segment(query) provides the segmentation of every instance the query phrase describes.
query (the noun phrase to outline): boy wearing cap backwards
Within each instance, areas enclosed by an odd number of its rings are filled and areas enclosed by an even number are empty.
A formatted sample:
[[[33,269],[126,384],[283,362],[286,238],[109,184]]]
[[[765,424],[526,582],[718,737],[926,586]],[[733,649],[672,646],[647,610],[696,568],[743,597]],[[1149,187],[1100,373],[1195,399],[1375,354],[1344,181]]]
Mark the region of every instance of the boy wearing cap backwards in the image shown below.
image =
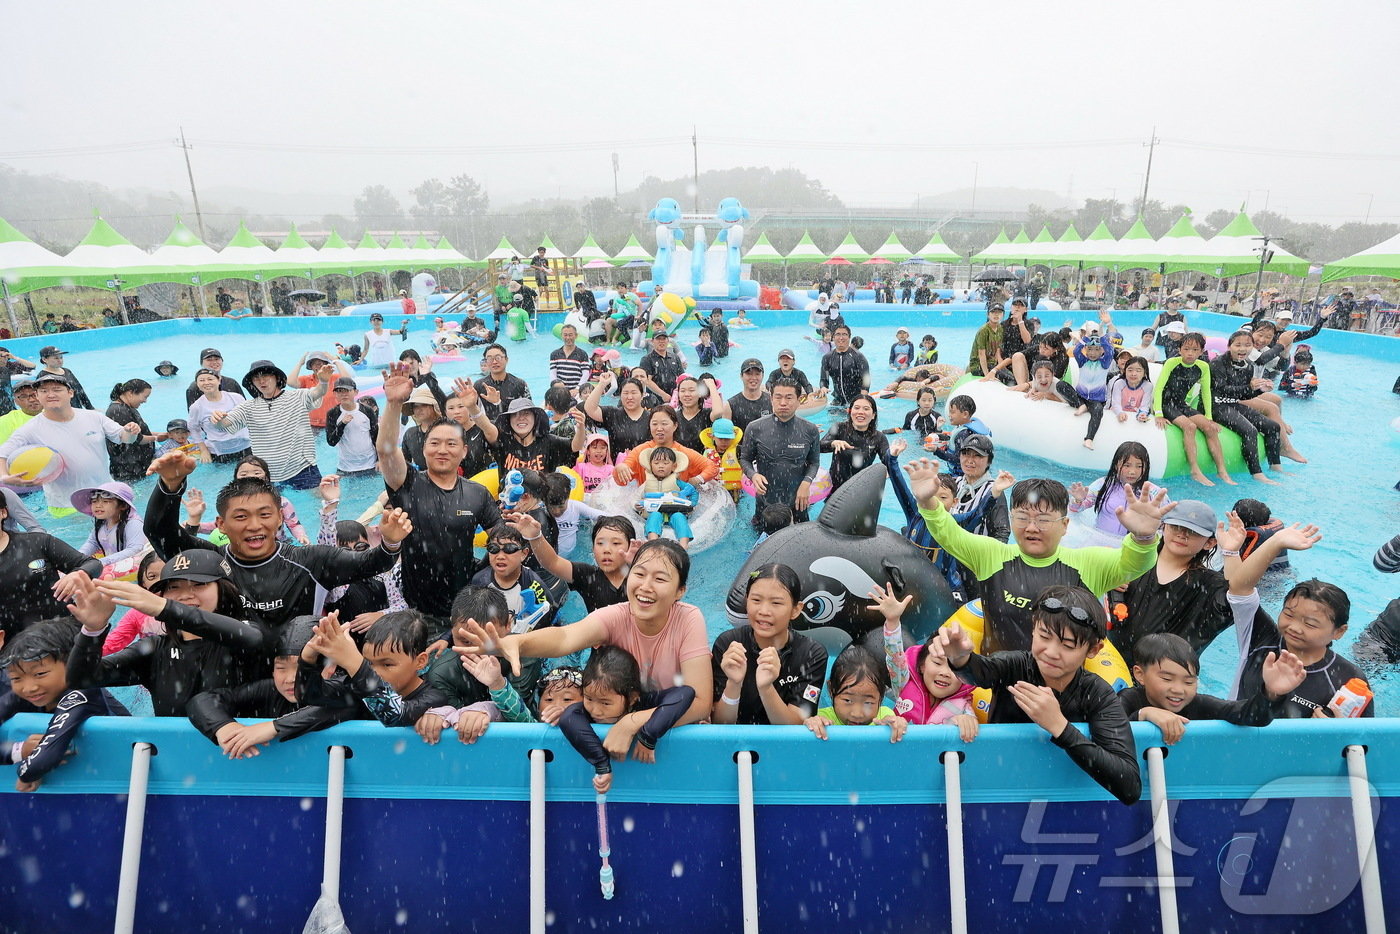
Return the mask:
[[[1179,356],[1168,357],[1158,376],[1154,391],[1154,413],[1157,427],[1164,429],[1169,421],[1182,430],[1183,447],[1193,480],[1207,486],[1215,485],[1200,469],[1196,441],[1197,430],[1203,434],[1220,479],[1227,484],[1234,484],[1227,471],[1219,437],[1220,426],[1211,420],[1212,404],[1211,371],[1203,356],[1205,348],[1205,335],[1195,332],[1183,336],[1179,345]],[[1200,411],[1193,407],[1187,401],[1198,383]],[[1185,327],[1178,322],[1173,322],[1169,328]]]
[[[337,407],[330,412],[327,424],[326,440],[329,445],[337,449],[337,473],[342,477],[371,475],[377,472],[377,458],[376,446],[378,431],[377,414],[357,399],[357,385],[350,376],[340,376],[335,382],[333,391]]]
[[[926,457],[904,466],[924,524],[940,546],[969,569],[982,586],[986,624],[982,650],[1029,649],[1033,630],[1031,608],[1036,595],[1053,583],[1085,588],[1100,599],[1110,590],[1145,574],[1156,561],[1158,533],[1163,517],[1175,507],[1166,503],[1165,490],[1150,498],[1128,490],[1126,505],[1117,516],[1128,532],[1120,548],[1063,548],[1060,544],[1068,527],[1068,491],[1057,481],[1045,479],[1020,480],[1011,490],[1010,527],[1017,540],[1013,545],[963,530],[938,500],[938,463]]]
[[[1111,685],[1082,667],[1102,649],[1108,621],[1099,599],[1080,586],[1053,585],[1042,588],[1027,599],[1031,629],[1026,650],[989,652],[984,639],[981,653],[974,652],[971,639],[957,621],[944,628],[928,643],[929,658],[944,659],[962,682],[993,690],[988,723],[1034,723],[1044,729],[1075,764],[1123,803],[1131,805],[1141,796],[1141,775],[1128,718]],[[1090,735],[1086,738],[1074,723],[1087,721]]]
[[[784,348],[778,354],[778,368],[770,373],[764,383],[765,389],[771,393],[772,385],[780,378],[788,378],[797,382],[801,396],[812,398],[814,393],[814,389],[809,379],[802,370],[795,366],[795,353],[792,349]],[[823,388],[819,393],[824,397],[827,393]]]
[[[220,351],[216,348],[211,347],[203,350],[200,356],[200,371],[208,370],[219,378],[219,387],[220,391],[242,396],[242,388],[240,384],[222,373],[224,360]],[[192,406],[199,397],[204,394],[198,385],[199,372],[186,389],[186,407]]]
[[[727,400],[731,413],[731,419],[739,430],[746,431],[751,423],[772,412],[770,393],[763,388],[764,365],[758,358],[746,358],[741,365],[740,371],[742,386],[741,391]]]
[[[7,460],[28,447],[47,446],[63,459],[64,469],[58,476],[42,484],[50,513],[59,516],[72,514],[71,496],[80,489],[95,487],[111,480],[109,456],[106,443],[131,444],[142,437],[141,426],[135,422],[119,425],[102,413],[74,408],[75,393],[66,377],[46,369],[36,373],[34,384],[42,412],[18,428],[0,447],[0,483],[19,488],[35,488],[42,485],[12,474]]]

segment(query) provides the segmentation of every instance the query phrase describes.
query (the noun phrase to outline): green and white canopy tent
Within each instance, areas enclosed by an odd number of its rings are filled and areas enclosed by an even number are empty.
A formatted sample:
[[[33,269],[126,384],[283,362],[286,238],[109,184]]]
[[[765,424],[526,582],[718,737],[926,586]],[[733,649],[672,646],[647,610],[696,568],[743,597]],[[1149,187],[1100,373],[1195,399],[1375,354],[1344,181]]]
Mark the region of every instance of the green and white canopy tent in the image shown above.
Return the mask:
[[[935,232],[925,246],[917,252],[916,258],[920,258],[927,263],[936,263],[959,264],[964,260],[943,240],[940,234]]]
[[[1194,271],[1215,273],[1217,263],[1210,257],[1208,242],[1194,227],[1189,212],[1182,215],[1169,231],[1158,242],[1158,248],[1166,258],[1164,271],[1168,273],[1180,271]]]
[[[1140,215],[1124,236],[1117,241],[1112,250],[1113,262],[1109,264],[1116,269],[1154,269],[1165,263],[1165,258],[1157,247],[1157,243],[1145,226]]]
[[[608,255],[599,245],[592,234],[588,233],[580,247],[572,254],[572,258],[585,262],[611,259]]]
[[[488,261],[501,261],[508,262],[515,257],[520,256],[520,253],[510,243],[507,238],[503,236],[496,248],[483,258]]]
[[[98,288],[113,289],[120,294],[123,287],[168,280],[174,271],[155,264],[149,254],[134,245],[98,216],[87,235],[64,259],[65,264],[73,268],[72,284]]]
[[[873,253],[873,257],[885,259],[897,264],[903,263],[914,255],[902,245],[896,234],[892,231],[884,243]]]
[[[262,282],[269,276],[269,271],[276,263],[274,252],[249,232],[245,223],[241,222],[235,235],[218,254],[219,265],[209,273],[209,281],[217,281],[221,278],[237,278]]]
[[[548,235],[544,235],[539,244],[547,249],[545,255],[547,259],[557,259],[561,260],[569,258],[568,256],[558,249]]]
[[[1260,266],[1261,252],[1263,248],[1262,233],[1242,210],[1227,226],[1207,242],[1208,255],[1215,260],[1215,275],[1220,276],[1234,276],[1257,271]],[[1309,262],[1290,253],[1275,240],[1267,246],[1273,255],[1264,266],[1265,271],[1306,278],[1309,270]]]
[[[66,283],[71,272],[61,256],[35,243],[4,220],[0,218],[0,293],[3,297],[11,330],[15,335],[19,333],[18,319],[10,296],[46,286]]]
[[[473,260],[460,251],[450,242],[446,236],[442,236],[434,247],[435,250],[443,254],[449,265],[454,265],[466,267],[484,266],[483,262]]]
[[[743,256],[742,261],[751,264],[767,264],[782,263],[786,260],[776,249],[768,238],[767,233],[763,232]]]
[[[352,253],[353,263],[351,267],[356,273],[373,272],[384,273],[389,257],[385,248],[366,231],[354,248]]]
[[[276,265],[273,271],[276,275],[306,279],[314,282],[317,274],[317,267],[321,259],[317,251],[302,237],[294,224],[292,224],[283,242],[273,253]]]
[[[163,244],[150,253],[152,262],[179,272],[180,278],[173,277],[168,281],[177,281],[193,285],[203,286],[209,279],[209,270],[216,268],[219,263],[218,254],[184,225],[180,219],[176,218],[175,226]],[[197,295],[202,314],[207,312],[207,302],[204,292],[201,287]]]
[[[871,254],[867,253],[855,239],[849,231],[844,239],[830,255],[831,258],[841,258],[853,263],[862,263],[871,258]]]
[[[404,241],[396,231],[384,248],[385,253],[384,268],[386,275],[397,270],[402,270],[412,272],[418,257]]]
[[[333,229],[318,253],[318,266],[326,274],[337,274],[352,277],[357,274],[354,267],[357,260],[356,251]]]
[[[1069,255],[1076,257],[1076,261],[1086,268],[1101,267],[1112,267],[1117,259],[1116,241],[1104,220],[1101,220],[1091,233],[1072,249]]]
[[[820,263],[827,259],[827,255],[817,247],[807,231],[805,231],[799,241],[786,257],[787,263],[802,264],[815,264]]]
[[[1011,262],[1008,251],[1011,241],[1003,227],[989,245],[972,256],[972,261],[989,264]]]
[[[1385,241],[1351,256],[1325,265],[1323,273],[1323,282],[1353,277],[1376,276],[1400,278],[1400,233]]]
[[[631,234],[623,249],[610,260],[615,265],[621,265],[629,262],[653,260],[653,256],[642,247],[635,234]]]
[[[1027,265],[1050,265],[1050,257],[1054,247],[1054,238],[1049,229],[1048,225],[1043,225],[1039,234],[1024,247],[1025,257]]]

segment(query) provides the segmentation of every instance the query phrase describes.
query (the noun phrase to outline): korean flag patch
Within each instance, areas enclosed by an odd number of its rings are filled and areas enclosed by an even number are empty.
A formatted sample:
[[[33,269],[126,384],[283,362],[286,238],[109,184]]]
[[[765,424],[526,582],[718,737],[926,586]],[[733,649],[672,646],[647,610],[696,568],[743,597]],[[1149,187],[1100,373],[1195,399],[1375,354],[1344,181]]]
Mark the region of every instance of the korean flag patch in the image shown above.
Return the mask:
[[[804,689],[802,697],[805,701],[814,703],[817,702],[820,696],[820,688],[815,685],[809,685]]]

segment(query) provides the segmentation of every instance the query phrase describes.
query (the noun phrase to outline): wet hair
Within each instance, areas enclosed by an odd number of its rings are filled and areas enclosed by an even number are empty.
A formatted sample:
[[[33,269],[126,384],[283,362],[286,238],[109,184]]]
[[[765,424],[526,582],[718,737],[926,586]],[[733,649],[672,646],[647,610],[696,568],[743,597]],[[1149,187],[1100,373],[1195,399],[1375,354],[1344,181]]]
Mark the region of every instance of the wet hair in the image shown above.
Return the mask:
[[[506,542],[514,542],[524,545],[528,548],[528,544],[520,531],[512,526],[503,523],[491,528],[487,534],[487,543]]]
[[[235,464],[234,475],[237,476],[239,469],[250,464],[257,467],[263,471],[264,478],[270,481],[271,472],[268,463],[262,458],[256,455],[250,454],[244,456]]]
[[[1206,337],[1201,332],[1189,332],[1182,337],[1180,341],[1181,346],[1185,346],[1188,342],[1204,349],[1206,344]]]
[[[1032,375],[1042,370],[1049,370],[1054,377],[1055,375],[1055,365],[1053,361],[1049,359],[1041,359],[1034,364],[1032,368]]]
[[[498,350],[508,359],[509,356],[507,348],[498,343],[492,343],[487,345],[483,349],[483,357],[494,350]]]
[[[1011,510],[1039,505],[1045,505],[1062,516],[1068,513],[1068,493],[1064,485],[1059,481],[1046,478],[1030,478],[1016,482],[1011,491],[1010,504]]]
[[[775,580],[788,592],[794,604],[799,605],[803,604],[802,593],[802,587],[800,579],[794,570],[786,564],[776,563],[769,563],[760,566],[749,573],[745,589],[746,598],[757,581],[764,580]]]
[[[833,697],[867,680],[874,683],[881,698],[887,694],[891,687],[891,679],[884,661],[876,656],[871,650],[860,644],[851,644],[838,655],[832,666],[828,683],[829,694]]]
[[[1138,481],[1131,487],[1136,494],[1141,495],[1147,483],[1150,470],[1150,456],[1145,446],[1138,442],[1127,441],[1120,444],[1114,454],[1095,500],[1095,512],[1102,510],[1113,485],[1117,484],[1118,472],[1130,457],[1137,457],[1142,463],[1142,474]]]
[[[1227,340],[1227,346],[1231,345],[1237,340],[1242,339],[1246,339],[1250,341],[1252,346],[1252,330],[1240,329],[1232,333]]]
[[[936,403],[937,394],[933,387],[923,386],[916,392],[916,403],[926,395],[933,397]]]
[[[1251,333],[1256,333],[1266,328],[1277,335],[1279,329],[1275,322],[1267,320],[1261,320],[1252,325],[1252,329]]]
[[[670,420],[674,427],[679,427],[680,420],[676,410],[667,404],[662,404],[651,408],[648,418],[648,423],[658,415],[662,415]]]
[[[843,330],[844,330],[849,337],[852,334],[850,326],[843,322],[835,326],[832,330],[833,336]]]
[[[660,552],[661,556],[676,571],[678,587],[683,588],[687,586],[690,564],[690,556],[676,541],[667,539],[652,539],[640,546],[633,560],[633,567],[640,565],[643,560],[654,552]]]
[[[791,388],[800,398],[801,394],[801,389],[796,380],[790,377],[779,377],[774,380],[769,388],[770,397],[777,388]]]
[[[428,424],[422,431],[424,441],[436,429],[440,427],[451,427],[457,434],[464,445],[466,442],[466,431],[461,424],[449,418],[440,415]]]
[[[1156,334],[1156,329],[1149,327],[1142,330],[1140,336],[1147,336]]]
[[[860,350],[864,345],[864,338],[856,336],[852,338],[851,342],[853,349]]]
[[[673,464],[677,462],[676,452],[670,448],[663,446],[660,446],[650,449],[648,464],[654,462],[659,458],[663,461],[669,461]]]
[[[1126,380],[1126,371],[1129,366],[1137,365],[1141,367],[1143,374],[1143,382],[1150,381],[1151,368],[1147,360],[1141,356],[1130,356],[1130,359],[1122,365],[1123,378]]]
[[[573,407],[574,403],[573,397],[567,388],[555,386],[545,392],[544,400],[547,407],[556,412],[561,413],[566,412]]]
[[[600,517],[594,521],[590,540],[596,542],[598,536],[602,531],[610,529],[621,533],[630,542],[635,538],[635,529],[630,520],[623,516],[611,515]]]
[[[362,540],[367,540],[368,532],[364,525],[354,520],[341,520],[336,523],[335,530],[336,544],[341,547],[345,547]]]
[[[421,363],[422,361],[421,355],[415,349],[409,348],[402,351],[398,358],[400,361],[411,360],[417,363]]]
[[[568,502],[572,489],[572,483],[566,475],[554,472],[542,474],[543,484],[543,494],[538,497],[545,506],[551,510],[562,509]]]
[[[281,498],[276,488],[267,479],[246,477],[232,480],[219,491],[216,501],[216,514],[222,517],[226,515],[231,501],[235,499],[262,496],[270,497],[275,507],[280,510]]]
[[[1107,632],[1107,616],[1102,604],[1092,593],[1080,586],[1052,585],[1040,591],[1032,604],[1032,622],[1045,624],[1057,638],[1082,646],[1103,640]],[[1057,599],[1068,608],[1078,608],[1084,610],[1089,618],[1087,622],[1082,622],[1072,616],[1069,610],[1054,612],[1045,609],[1041,604],[1048,599]]]
[[[617,394],[620,398],[623,389],[630,385],[636,388],[641,395],[645,397],[647,391],[639,379],[629,376],[618,383]]]
[[[379,647],[413,657],[425,652],[430,640],[429,626],[424,615],[415,610],[407,609],[387,612],[366,631],[364,642],[365,647]]]
[[[9,640],[0,654],[0,668],[7,668],[18,663],[31,662],[47,659],[67,660],[76,640],[80,624],[57,617],[32,624]]]
[[[1193,675],[1199,675],[1200,663],[1199,655],[1184,638],[1174,633],[1158,632],[1142,637],[1133,644],[1133,653],[1135,665],[1144,669],[1164,661],[1172,661]]]
[[[1234,504],[1233,511],[1237,513],[1245,526],[1250,527],[1262,526],[1268,523],[1271,517],[1271,511],[1267,504],[1255,499],[1241,499]]]
[[[873,396],[868,393],[862,392],[854,397],[847,405],[847,420],[849,423],[850,417],[851,409],[856,402],[864,400],[868,403],[872,411],[872,417],[868,430],[875,430],[878,420],[878,406]]]
[[[952,397],[947,405],[949,409],[955,408],[969,416],[975,415],[977,408],[975,400],[971,397],[967,395],[960,395]]]
[[[937,479],[938,485],[956,497],[958,490],[959,482],[957,477],[947,473],[939,472]],[[991,459],[989,456],[989,464]]]
[[[450,612],[453,625],[472,619],[484,627],[488,622],[495,624],[499,627],[509,623],[510,611],[504,595],[494,588],[473,586],[469,585],[461,589],[454,598]]]
[[[134,378],[124,382],[120,382],[115,384],[109,395],[109,400],[115,402],[119,401],[122,395],[128,393],[138,394],[152,389],[151,384],[144,379]]]
[[[1286,608],[1290,602],[1297,598],[1309,599],[1323,604],[1330,611],[1334,629],[1343,627],[1348,624],[1351,606],[1349,597],[1345,591],[1336,585],[1313,578],[1296,584],[1285,596],[1282,605]]]
[[[921,344],[925,342],[931,342],[936,349],[937,343],[936,337],[932,334],[925,334],[921,339]]]
[[[135,582],[144,589],[149,589],[144,582],[148,569],[157,561],[163,561],[160,555],[154,550],[149,550],[143,556],[137,567]]]
[[[293,618],[282,628],[273,651],[273,659],[300,656],[313,635],[313,630],[319,621],[318,617],[311,615],[301,615]]]
[[[616,645],[606,644],[593,649],[582,675],[584,686],[596,684],[627,698],[629,711],[644,691],[637,660],[625,649]]]

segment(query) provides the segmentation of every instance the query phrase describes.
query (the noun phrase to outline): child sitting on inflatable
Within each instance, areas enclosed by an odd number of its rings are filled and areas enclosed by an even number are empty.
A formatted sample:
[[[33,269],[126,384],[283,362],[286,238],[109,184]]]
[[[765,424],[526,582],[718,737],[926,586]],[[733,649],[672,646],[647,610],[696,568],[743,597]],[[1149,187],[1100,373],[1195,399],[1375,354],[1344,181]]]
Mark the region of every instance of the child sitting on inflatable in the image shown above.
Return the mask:
[[[929,655],[945,660],[963,682],[993,690],[988,723],[1034,723],[1044,729],[1081,769],[1124,804],[1133,805],[1141,795],[1140,769],[1127,716],[1110,684],[1083,669],[1083,662],[1101,651],[1107,630],[1107,618],[1099,598],[1082,588],[1054,584],[1037,592],[1030,601],[1032,631],[1029,650],[974,653],[971,638],[956,621],[929,640]],[[1074,724],[1087,721],[1091,736],[1084,736]]]
[[[721,482],[736,503],[738,502],[743,480],[742,468],[738,458],[738,452],[743,433],[730,419],[722,418],[714,421],[711,426],[701,431],[700,438],[705,447],[703,452],[705,457],[719,468]]]
[[[677,461],[683,456],[669,447],[656,447],[641,453],[640,460],[644,475],[642,500],[638,503],[638,513],[647,514],[645,529],[647,540],[660,538],[667,524],[672,528],[681,547],[687,549],[693,537],[686,515],[698,504],[698,493],[694,486],[679,479],[677,475],[680,466]]]
[[[736,329],[742,329],[757,328],[756,324],[746,317],[746,310],[741,308],[737,312],[736,317],[729,319],[728,323],[728,327]]]
[[[948,464],[951,474],[961,475],[962,470],[959,458],[961,447],[971,435],[991,436],[991,430],[979,419],[975,417],[976,403],[970,396],[960,395],[950,400],[947,407],[947,421],[952,427],[926,439],[923,446]]]
[[[614,470],[608,437],[601,433],[592,433],[587,436],[584,449],[575,467],[584,484],[585,493],[592,493],[603,481],[611,478]]]

